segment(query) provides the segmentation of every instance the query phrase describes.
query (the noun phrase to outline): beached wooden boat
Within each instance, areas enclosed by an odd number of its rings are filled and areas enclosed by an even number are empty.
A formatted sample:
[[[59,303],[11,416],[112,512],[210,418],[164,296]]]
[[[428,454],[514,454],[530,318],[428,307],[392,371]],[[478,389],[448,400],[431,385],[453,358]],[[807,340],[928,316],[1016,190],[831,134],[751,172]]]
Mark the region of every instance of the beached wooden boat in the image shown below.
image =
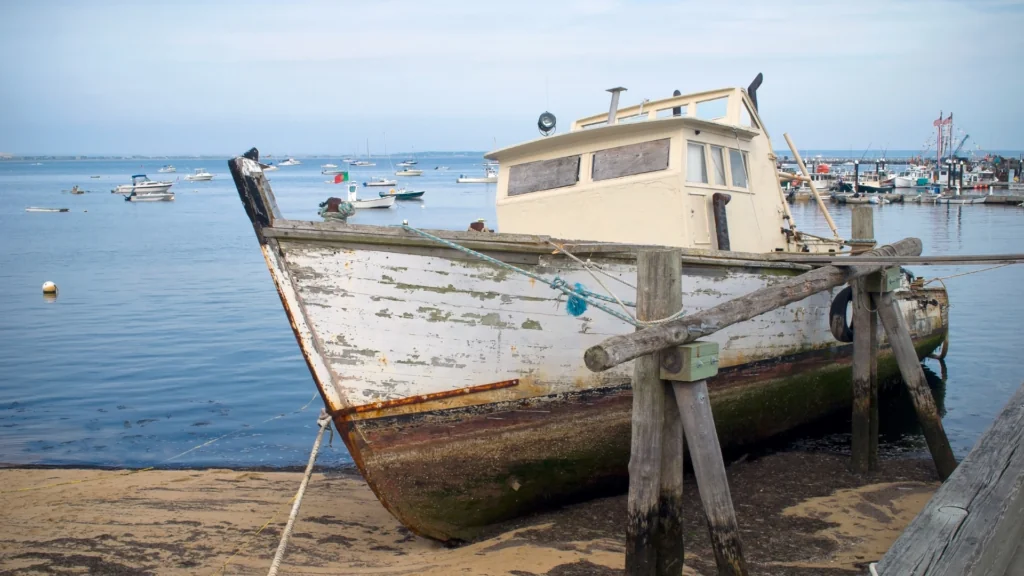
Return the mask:
[[[669,245],[683,248],[683,312],[697,312],[811,269],[795,261],[803,251],[822,253],[842,248],[835,242],[785,231],[785,201],[775,178],[771,144],[757,114],[753,95],[738,88],[649,102],[617,111],[624,118],[649,113],[646,121],[619,122],[605,114],[578,121],[569,132],[493,152],[487,158],[501,161],[496,201],[499,233],[422,231],[410,226],[392,227],[285,220],[259,167],[256,149],[229,162],[238,191],[313,378],[357,466],[386,508],[416,533],[442,540],[470,540],[487,524],[548,505],[625,488],[630,437],[631,362],[599,374],[585,368],[583,351],[609,336],[634,331],[632,319],[615,304],[580,306],[579,295],[605,284],[623,300],[635,300],[637,245]],[[708,383],[723,446],[747,445],[850,406],[850,345],[837,341],[830,329],[832,293],[824,292],[713,334],[720,347],[720,373]],[[937,347],[945,336],[947,300],[943,289],[911,289],[906,281],[896,295],[922,356]],[[723,99],[727,116],[714,121],[695,117],[697,103]],[[895,368],[885,350],[878,365],[882,379]],[[564,289],[572,286],[575,303],[567,308]]]

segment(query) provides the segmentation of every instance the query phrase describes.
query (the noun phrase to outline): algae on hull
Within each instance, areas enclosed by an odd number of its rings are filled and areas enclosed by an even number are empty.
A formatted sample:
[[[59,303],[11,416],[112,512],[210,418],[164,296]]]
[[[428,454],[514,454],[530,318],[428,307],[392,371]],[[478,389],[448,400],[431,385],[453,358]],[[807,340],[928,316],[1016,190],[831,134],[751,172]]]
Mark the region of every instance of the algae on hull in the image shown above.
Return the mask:
[[[402,454],[392,453],[378,461],[385,483],[402,495],[401,502],[392,502],[403,521],[425,536],[443,540],[472,540],[484,526],[549,506],[560,505],[618,492],[628,486],[628,473],[631,395],[624,391],[616,402],[588,412],[586,405],[571,408],[572,414],[555,416],[540,424],[451,437],[446,446],[420,447]],[[716,388],[712,382],[710,393],[718,433],[723,449],[742,447],[836,413],[852,405],[852,386],[848,354],[832,363],[812,371],[784,377]],[[892,386],[899,373],[889,349],[879,351],[878,373],[880,385]],[[919,357],[924,357],[940,345],[945,334],[941,332],[915,342]],[[499,452],[507,459],[499,462],[492,457]]]

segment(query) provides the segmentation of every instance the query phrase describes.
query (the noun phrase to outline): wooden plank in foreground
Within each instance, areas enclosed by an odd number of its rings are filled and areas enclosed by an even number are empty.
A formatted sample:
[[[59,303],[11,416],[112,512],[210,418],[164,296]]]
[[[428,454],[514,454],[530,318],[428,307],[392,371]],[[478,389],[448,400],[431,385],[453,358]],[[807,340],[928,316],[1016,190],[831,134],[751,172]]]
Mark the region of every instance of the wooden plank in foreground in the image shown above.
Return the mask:
[[[1009,570],[1021,562],[1021,544],[1024,537],[1024,385],[1022,385],[967,457],[935,494],[926,507],[911,523],[878,564],[877,571],[880,576],[952,576],[1017,574]]]

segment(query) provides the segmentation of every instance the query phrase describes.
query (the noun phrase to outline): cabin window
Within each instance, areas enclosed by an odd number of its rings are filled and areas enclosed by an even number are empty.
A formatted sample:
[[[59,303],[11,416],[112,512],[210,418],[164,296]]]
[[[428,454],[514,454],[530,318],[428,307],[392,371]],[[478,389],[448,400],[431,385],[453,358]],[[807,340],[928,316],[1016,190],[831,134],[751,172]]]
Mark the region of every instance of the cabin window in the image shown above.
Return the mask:
[[[656,115],[656,119],[670,118],[677,115],[674,112],[674,108],[668,108],[657,110]],[[684,104],[679,107],[680,109],[678,116],[687,116],[687,105]]]
[[[595,152],[592,157],[592,180],[598,181],[663,170],[667,169],[669,164],[670,138],[617,147]]]
[[[732,186],[742,188],[748,188],[748,183],[746,161],[746,153],[735,149],[729,149],[731,176]]]
[[[750,111],[745,102],[744,102],[740,110],[740,125],[757,129],[758,128],[757,123],[753,120],[753,116]]]
[[[708,183],[708,179],[706,163],[704,151],[705,146],[700,143],[688,142],[687,147],[687,182],[700,183]]]
[[[579,179],[580,155],[532,162],[511,166],[509,170],[509,178],[507,196],[511,196],[575,185]]]
[[[726,186],[724,154],[723,148],[718,146],[710,146],[712,171],[715,185]]]
[[[696,103],[696,117],[700,119],[711,120],[719,120],[725,118],[727,114],[728,96],[723,97]]]
[[[646,112],[640,114],[636,114],[624,117],[620,117],[616,119],[616,123],[631,123],[640,122],[648,120],[648,116]]]

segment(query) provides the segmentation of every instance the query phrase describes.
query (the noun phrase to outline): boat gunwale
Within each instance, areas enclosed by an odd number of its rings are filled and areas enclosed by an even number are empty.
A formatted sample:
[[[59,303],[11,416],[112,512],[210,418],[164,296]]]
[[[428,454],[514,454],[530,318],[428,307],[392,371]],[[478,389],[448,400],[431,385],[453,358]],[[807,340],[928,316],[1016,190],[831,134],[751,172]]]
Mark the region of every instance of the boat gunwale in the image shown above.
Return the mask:
[[[483,252],[500,252],[530,255],[560,255],[559,251],[550,242],[572,253],[586,256],[599,255],[603,258],[633,261],[640,250],[663,248],[651,245],[556,239],[549,236],[493,233],[465,232],[429,229],[424,231],[467,248]],[[406,231],[400,226],[359,225],[331,221],[321,222],[294,220],[276,220],[272,226],[264,227],[262,231],[265,237],[283,240],[377,245],[444,248],[436,242]],[[815,268],[820,265],[789,262],[771,253],[763,254],[690,248],[680,248],[684,263],[718,266],[766,268],[805,271]]]

